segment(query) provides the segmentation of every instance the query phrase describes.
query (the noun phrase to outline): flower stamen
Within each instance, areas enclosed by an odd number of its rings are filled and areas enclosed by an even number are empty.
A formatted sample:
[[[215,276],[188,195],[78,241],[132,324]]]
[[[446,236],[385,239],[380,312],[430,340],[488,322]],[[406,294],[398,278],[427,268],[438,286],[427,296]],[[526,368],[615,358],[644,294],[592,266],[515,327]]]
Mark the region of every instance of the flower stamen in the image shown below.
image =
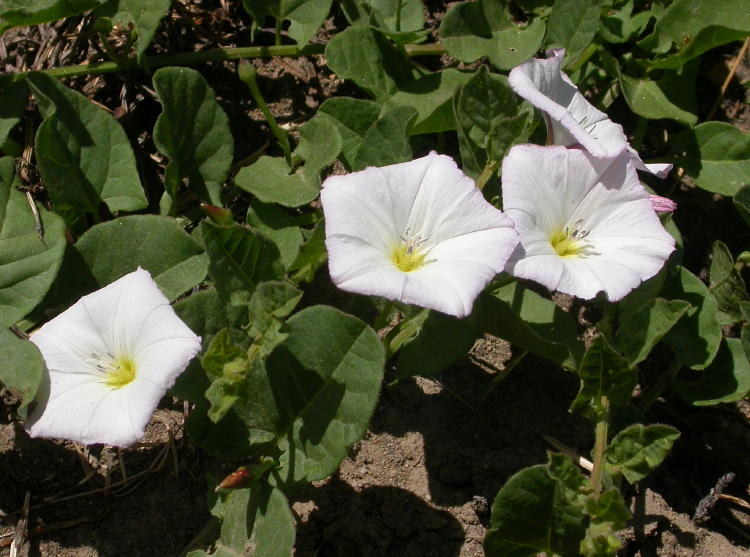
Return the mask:
[[[430,250],[425,251],[421,247],[427,239],[420,235],[410,236],[410,229],[406,228],[405,235],[400,236],[401,243],[396,246],[391,254],[391,258],[398,269],[404,272],[410,272],[419,268],[433,260],[425,261],[427,255]]]
[[[134,381],[136,374],[136,366],[132,359],[127,357],[120,357],[118,358],[111,358],[108,360],[99,360],[95,367],[104,375],[102,381],[104,384],[113,389],[119,389]]]
[[[549,238],[550,243],[557,254],[561,257],[582,257],[593,254],[592,245],[588,242],[583,240],[589,236],[590,230],[582,229],[583,220],[578,220],[571,226],[556,230]]]

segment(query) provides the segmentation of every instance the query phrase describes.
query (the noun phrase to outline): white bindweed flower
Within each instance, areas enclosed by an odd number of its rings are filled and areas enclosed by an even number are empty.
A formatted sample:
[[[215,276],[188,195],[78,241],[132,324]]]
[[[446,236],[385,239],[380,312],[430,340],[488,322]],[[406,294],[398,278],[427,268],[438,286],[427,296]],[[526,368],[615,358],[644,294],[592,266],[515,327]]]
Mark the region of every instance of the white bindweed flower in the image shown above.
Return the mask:
[[[503,205],[506,214],[514,220],[520,239],[519,248],[509,263],[509,271],[516,276],[539,282],[548,288],[586,299],[592,299],[602,290],[611,301],[619,300],[639,284],[658,272],[674,249],[674,239],[663,227],[653,207],[648,193],[640,183],[633,162],[624,155],[612,161],[598,160],[583,150],[552,146],[521,145],[512,148],[503,163],[502,172]]]
[[[627,151],[638,169],[648,171],[662,178],[671,170],[672,164],[645,164],[634,149],[629,146],[621,125],[615,123],[605,114],[589,103],[565,73],[561,71],[565,49],[550,49],[547,59],[531,59],[512,69],[509,75],[509,84],[517,94],[528,101],[543,112],[548,134],[548,144],[553,145],[571,146],[580,145],[589,151],[594,157],[612,159]]]
[[[41,350],[48,372],[39,394],[37,406],[25,426],[31,437],[65,438],[86,444],[101,443],[124,447],[140,440],[155,408],[165,392],[200,349],[200,339],[179,318],[147,271],[139,268],[103,288],[79,299],[75,304],[32,334],[30,340]]]
[[[386,298],[437,310],[458,317],[470,315],[475,298],[492,278],[503,269],[509,255],[517,243],[517,235],[510,220],[486,201],[471,179],[462,173],[451,158],[434,153],[412,161],[328,178],[323,185],[321,199],[326,220],[326,245],[329,256],[329,269],[332,280],[341,290]]]

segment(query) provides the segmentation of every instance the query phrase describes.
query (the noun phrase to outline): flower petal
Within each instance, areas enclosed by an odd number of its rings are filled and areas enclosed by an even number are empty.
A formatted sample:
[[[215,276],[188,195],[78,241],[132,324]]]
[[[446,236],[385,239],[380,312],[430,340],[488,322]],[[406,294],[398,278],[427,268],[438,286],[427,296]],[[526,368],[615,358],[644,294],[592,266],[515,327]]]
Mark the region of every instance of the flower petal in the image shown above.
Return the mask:
[[[200,340],[177,316],[146,270],[140,269],[83,298],[32,335],[31,339],[39,348],[44,358],[48,372],[35,409],[25,425],[31,437],[58,437],[86,443],[103,443],[120,446],[130,445],[141,438],[155,408],[164,393],[200,349]],[[106,382],[113,367],[125,360],[132,364],[135,373],[133,380],[117,388]]]
[[[639,182],[634,162],[626,153],[609,163],[597,160],[585,151],[568,149],[554,146],[544,147],[524,145],[513,147],[503,163],[503,198],[505,211],[515,222],[523,250],[513,256],[508,268],[515,276],[537,281],[549,288],[587,299],[594,298],[599,291],[604,291],[610,300],[619,300],[642,281],[656,274],[674,249],[674,239],[664,229],[654,211],[648,194]],[[558,255],[552,245],[552,238],[561,233],[574,238],[583,251]]]
[[[462,316],[469,313],[475,297],[493,276],[502,269],[517,240],[512,221],[485,201],[472,180],[464,175],[449,157],[432,154],[413,161],[330,178],[324,183],[321,199],[326,218],[326,244],[329,255],[329,272],[334,283],[341,289],[362,294],[382,296]],[[424,265],[407,273],[399,269],[393,259],[395,251],[406,241],[413,241],[413,249],[424,253]]]

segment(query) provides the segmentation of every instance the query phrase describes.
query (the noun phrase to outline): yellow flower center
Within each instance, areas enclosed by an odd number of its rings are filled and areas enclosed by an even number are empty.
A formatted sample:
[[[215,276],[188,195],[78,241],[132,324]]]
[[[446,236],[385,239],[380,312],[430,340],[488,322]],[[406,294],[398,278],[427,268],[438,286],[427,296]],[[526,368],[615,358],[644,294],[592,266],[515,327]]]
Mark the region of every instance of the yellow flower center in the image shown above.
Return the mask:
[[[557,254],[561,257],[574,257],[587,255],[586,252],[591,250],[591,246],[588,241],[583,240],[588,236],[589,231],[580,229],[581,221],[575,223],[572,231],[567,226],[563,229],[558,229],[552,233],[549,239],[551,245]]]
[[[398,269],[404,272],[410,272],[419,268],[425,264],[425,260],[426,254],[420,250],[411,242],[403,242],[393,250],[391,257],[392,260]]]
[[[120,357],[113,361],[108,365],[100,367],[105,373],[104,383],[112,389],[118,389],[123,387],[130,383],[135,379],[136,373],[136,366],[132,359],[125,357]]]

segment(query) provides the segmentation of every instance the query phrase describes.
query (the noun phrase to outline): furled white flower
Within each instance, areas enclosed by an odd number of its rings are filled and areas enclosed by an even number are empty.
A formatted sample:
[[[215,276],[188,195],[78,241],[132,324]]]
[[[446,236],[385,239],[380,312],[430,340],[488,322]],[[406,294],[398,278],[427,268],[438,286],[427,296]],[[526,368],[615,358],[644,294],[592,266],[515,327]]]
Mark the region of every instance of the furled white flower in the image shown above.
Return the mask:
[[[639,182],[633,161],[624,154],[613,161],[596,159],[584,150],[552,146],[520,145],[512,148],[503,163],[502,171],[504,211],[514,221],[520,237],[520,244],[507,269],[516,276],[539,282],[548,288],[589,300],[603,290],[611,301],[619,300],[640,283],[658,272],[674,248],[674,239],[662,226],[654,210],[648,193]]]
[[[87,444],[102,443],[118,446],[127,446],[141,439],[153,412],[162,396],[201,348],[200,339],[179,318],[147,271],[139,268],[103,288],[79,299],[75,304],[32,334],[30,339],[41,350],[48,372],[39,395],[37,406],[26,424],[27,431],[33,437],[63,438]]]
[[[621,126],[611,121],[608,116],[589,103],[565,73],[561,71],[565,49],[550,49],[547,59],[531,59],[512,69],[509,75],[509,84],[517,94],[528,101],[543,112],[548,134],[548,144],[568,146],[580,145],[589,151],[594,157],[612,159],[627,151],[639,170],[646,170],[663,178],[671,170],[672,164],[645,164],[636,152],[628,143]]]
[[[323,185],[321,199],[326,220],[326,244],[329,256],[329,269],[332,280],[342,290],[387,298],[438,310],[461,318],[471,313],[474,300],[488,282],[503,269],[509,255],[517,243],[517,235],[510,220],[486,201],[471,179],[462,173],[451,158],[434,153],[412,161],[379,168],[373,167],[346,175],[329,177]]]

